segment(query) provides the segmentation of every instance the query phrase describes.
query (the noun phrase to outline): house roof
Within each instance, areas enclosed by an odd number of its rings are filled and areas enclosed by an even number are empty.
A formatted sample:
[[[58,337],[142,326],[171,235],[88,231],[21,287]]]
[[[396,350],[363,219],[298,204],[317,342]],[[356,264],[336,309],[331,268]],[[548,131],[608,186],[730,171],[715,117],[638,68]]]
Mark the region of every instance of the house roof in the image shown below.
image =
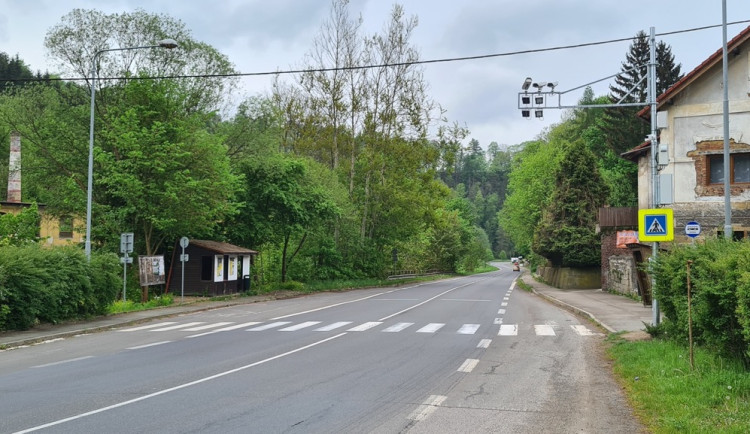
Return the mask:
[[[723,61],[723,47],[721,47],[704,61],[674,84],[663,93],[657,97],[657,110],[674,98],[678,94],[694,82],[714,66]],[[632,161],[637,161],[638,157],[643,154],[650,151],[650,142],[646,141],[631,149],[625,152],[620,154],[622,158]],[[728,53],[734,50],[750,38],[750,25],[727,43],[727,51]],[[650,106],[645,106],[637,115],[644,119],[650,119]]]
[[[719,49],[681,79],[674,84],[662,94],[657,97],[657,110],[664,104],[668,102],[715,65],[723,61],[723,46]],[[750,38],[750,25],[727,43],[727,52],[730,53]],[[650,107],[646,106],[637,115],[646,119],[650,118]]]
[[[234,254],[255,255],[259,253],[253,250],[222,242],[207,240],[190,240],[190,245],[194,245],[219,254]]]
[[[650,147],[651,143],[648,141],[646,141],[627,151],[620,154],[621,157],[625,159],[630,161],[637,162],[639,156],[646,153],[650,151]]]

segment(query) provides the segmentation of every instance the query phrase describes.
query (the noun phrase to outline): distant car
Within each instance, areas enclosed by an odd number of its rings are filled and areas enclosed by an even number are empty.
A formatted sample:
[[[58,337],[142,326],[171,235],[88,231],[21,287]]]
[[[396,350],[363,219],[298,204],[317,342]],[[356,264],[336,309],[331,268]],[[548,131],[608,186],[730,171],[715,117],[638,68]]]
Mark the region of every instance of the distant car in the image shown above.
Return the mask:
[[[513,267],[512,265],[513,271],[520,271],[520,265],[518,261],[514,262],[513,263]]]
[[[511,263],[515,263],[519,261],[520,260],[516,257],[511,257],[510,260]]]

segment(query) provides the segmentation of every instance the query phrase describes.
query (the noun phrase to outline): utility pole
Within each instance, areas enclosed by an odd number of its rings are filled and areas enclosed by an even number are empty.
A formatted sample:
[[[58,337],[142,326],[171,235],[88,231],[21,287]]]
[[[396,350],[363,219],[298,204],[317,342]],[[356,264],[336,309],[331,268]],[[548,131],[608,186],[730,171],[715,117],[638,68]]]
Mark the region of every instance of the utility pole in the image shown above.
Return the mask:
[[[656,55],[655,28],[651,26],[649,39],[650,53],[646,76],[636,83],[621,100],[614,104],[562,105],[561,101],[562,95],[617,76],[622,73],[642,68],[642,64],[625,71],[561,92],[554,90],[558,82],[534,82],[530,77],[526,78],[521,87],[522,91],[518,95],[518,107],[521,111],[523,117],[530,118],[533,112],[535,118],[543,118],[543,109],[583,109],[621,107],[642,107],[646,105],[650,105],[650,115],[651,133],[646,140],[650,140],[650,154],[651,190],[649,201],[650,208],[657,208],[660,204],[660,193],[659,170],[665,166],[667,162],[656,162],[659,151],[657,116],[656,74]],[[624,98],[631,94],[645,78],[647,85],[647,102],[623,103]],[[654,282],[653,277],[651,281],[652,293],[652,325],[659,326],[660,319],[659,304],[657,298],[653,293]],[[652,261],[658,257],[659,242],[654,241],[652,245]],[[556,95],[558,99],[557,106],[549,105],[548,101]],[[725,163],[729,160],[725,156]]]

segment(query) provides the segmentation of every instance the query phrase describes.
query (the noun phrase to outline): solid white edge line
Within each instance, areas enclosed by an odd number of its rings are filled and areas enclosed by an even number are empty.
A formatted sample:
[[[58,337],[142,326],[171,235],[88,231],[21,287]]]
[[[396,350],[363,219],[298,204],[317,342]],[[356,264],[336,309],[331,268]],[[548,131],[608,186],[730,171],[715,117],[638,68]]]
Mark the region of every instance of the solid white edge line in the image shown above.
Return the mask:
[[[82,357],[76,358],[55,362],[33,366],[30,368],[42,368],[47,367],[64,364],[77,361],[93,358],[95,356],[84,356]]]
[[[22,434],[40,430],[57,425],[114,409],[155,397],[209,381],[263,364],[313,347],[340,337],[346,335],[346,333],[339,334],[296,349],[256,362],[216,374],[153,393],[132,399],[77,415],[29,428],[21,431],[18,431],[14,434]]]

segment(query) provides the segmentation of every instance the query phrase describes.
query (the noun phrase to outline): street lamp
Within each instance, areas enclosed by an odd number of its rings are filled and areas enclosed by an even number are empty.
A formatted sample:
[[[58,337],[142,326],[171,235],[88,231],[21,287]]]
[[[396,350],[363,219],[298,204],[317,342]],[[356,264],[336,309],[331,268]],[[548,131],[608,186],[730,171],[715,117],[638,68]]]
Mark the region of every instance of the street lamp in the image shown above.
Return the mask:
[[[85,247],[85,255],[88,261],[91,257],[91,237],[92,215],[93,166],[94,134],[95,91],[96,89],[96,63],[99,55],[106,52],[156,48],[163,48],[172,49],[178,46],[177,42],[172,39],[165,39],[158,42],[154,45],[105,49],[100,50],[95,52],[92,58],[91,67],[90,125],[89,146],[88,170],[87,189],[87,209],[86,224]]]

